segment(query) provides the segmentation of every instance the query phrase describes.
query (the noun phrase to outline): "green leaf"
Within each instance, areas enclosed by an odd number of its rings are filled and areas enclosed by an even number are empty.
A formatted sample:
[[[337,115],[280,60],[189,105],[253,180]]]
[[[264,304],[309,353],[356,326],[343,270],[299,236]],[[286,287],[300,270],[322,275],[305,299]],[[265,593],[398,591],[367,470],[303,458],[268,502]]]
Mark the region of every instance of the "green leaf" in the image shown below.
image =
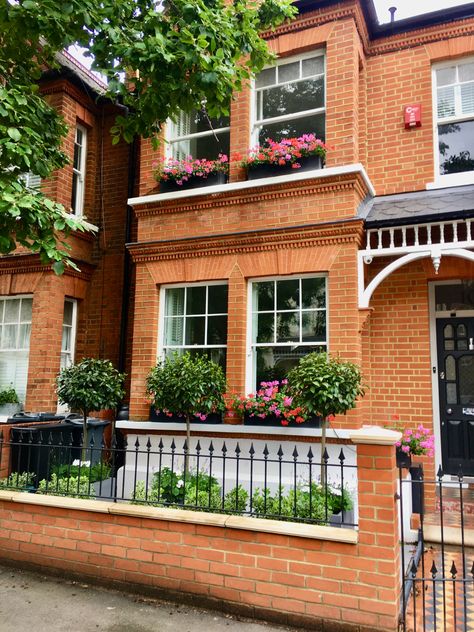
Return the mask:
[[[17,142],[21,139],[21,135],[20,131],[16,128],[11,127],[9,128],[8,128],[7,132],[10,137],[13,140]]]

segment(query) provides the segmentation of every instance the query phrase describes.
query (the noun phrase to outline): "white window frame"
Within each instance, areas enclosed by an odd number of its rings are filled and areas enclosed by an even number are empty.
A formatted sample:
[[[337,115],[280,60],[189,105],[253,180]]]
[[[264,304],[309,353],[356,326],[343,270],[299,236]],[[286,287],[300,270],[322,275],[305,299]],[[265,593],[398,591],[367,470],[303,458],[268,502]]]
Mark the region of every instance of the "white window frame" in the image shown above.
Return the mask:
[[[41,178],[40,176],[29,171],[30,172],[25,172],[20,175],[20,177],[23,181],[26,187],[30,189],[35,191],[39,191],[41,186]]]
[[[191,141],[195,139],[216,135],[226,132],[230,132],[230,125],[220,128],[211,129],[200,132],[191,133],[179,136],[177,135],[173,136],[173,130],[176,129],[176,122],[170,119],[168,119],[166,126],[166,158],[175,158],[173,151],[173,145],[179,142]],[[177,116],[190,116],[193,114],[180,111]],[[193,156],[193,158],[208,158],[204,156]],[[190,155],[189,151],[186,155]]]
[[[199,287],[207,287],[219,285],[225,285],[228,287],[228,280],[209,281],[190,283],[178,283],[162,285],[160,288],[159,305],[158,343],[157,348],[157,361],[165,360],[165,348],[171,348],[177,351],[182,350],[190,350],[198,348],[213,349],[220,349],[225,348],[227,351],[227,344],[209,345],[164,345],[165,333],[165,312],[166,290],[178,288]],[[207,320],[209,316],[208,307],[208,293],[206,293],[205,331],[207,337]],[[228,303],[227,306],[227,312],[221,313],[211,314],[211,316],[220,316],[224,315],[228,317]],[[183,331],[183,341],[185,337],[185,328]],[[183,315],[185,319],[187,315]]]
[[[68,303],[72,304],[72,324],[68,325],[64,323],[64,318],[63,316],[62,332],[66,326],[71,329],[71,347],[70,351],[64,350],[61,338],[61,349],[60,364],[60,368],[64,368],[74,363],[75,359],[76,342],[77,326],[77,299],[68,298],[66,297],[64,301],[65,304]],[[69,354],[70,359],[70,363],[62,367],[62,358],[63,354]]]
[[[252,80],[251,101],[250,111],[251,115],[251,131],[250,142],[252,146],[258,144],[259,129],[262,125],[276,123],[301,118],[312,115],[326,113],[327,84],[326,83],[327,76],[326,57],[326,53],[325,49],[317,49],[292,57],[286,57],[280,58],[273,64],[266,65],[263,70],[286,64],[295,62],[319,56],[323,57],[323,64],[324,70],[323,74],[324,82],[324,103],[323,107],[315,108],[298,112],[265,119],[257,119],[257,92],[273,86],[266,86],[263,88],[256,88],[256,83],[255,79]],[[276,85],[292,84],[295,80]]]
[[[75,128],[74,147],[79,144],[77,141],[77,132],[82,131],[82,139],[80,160],[78,168],[74,166],[74,151],[73,156],[73,178],[77,175],[77,185],[74,199],[71,199],[71,212],[77,216],[82,216],[84,209],[85,187],[86,168],[87,156],[87,129],[82,125],[78,123]]]
[[[28,352],[28,357],[26,373],[26,391],[28,384],[28,375],[29,355],[31,339],[31,330],[30,335],[29,343],[27,348],[23,347],[19,348],[18,347],[6,349],[0,348],[0,354],[6,353],[23,352]],[[32,313],[33,311],[33,294],[18,294],[20,295],[0,296],[0,303],[3,301],[10,301],[15,300],[28,299],[32,301]],[[33,312],[32,314],[31,321],[20,321],[21,309],[21,305],[20,303],[19,318],[17,323],[18,327],[22,324],[30,324],[30,328],[32,326],[33,318]],[[4,312],[2,311],[0,315],[0,323],[3,327],[4,322],[3,317]],[[2,384],[0,387],[6,387],[10,385]],[[18,393],[20,400],[22,397],[22,393]],[[15,388],[17,391],[17,386],[13,385]]]
[[[253,335],[253,285],[260,282],[298,279],[319,278],[325,279],[325,299],[326,305],[324,309],[326,316],[326,336],[324,342],[298,342],[298,346],[305,346],[309,347],[322,346],[326,346],[326,352],[329,352],[329,308],[328,277],[328,273],[304,273],[300,274],[273,276],[248,279],[247,296],[247,355],[245,385],[246,393],[255,392],[255,383],[256,379],[255,370],[256,355],[254,353],[254,349],[258,346],[285,346],[289,347],[294,346],[294,342],[278,343],[255,343],[252,341]],[[321,309],[315,310],[307,311],[324,311]],[[301,306],[298,311],[302,311]]]
[[[434,157],[434,182],[427,185],[427,189],[466,185],[474,183],[474,170],[459,173],[449,174],[440,174],[439,146],[438,125],[474,120],[474,113],[470,115],[447,117],[442,119],[438,119],[438,105],[437,82],[436,72],[441,69],[453,66],[459,66],[470,63],[474,63],[474,57],[470,57],[459,59],[452,59],[432,65],[432,83],[433,125]],[[456,100],[459,97],[455,96]]]

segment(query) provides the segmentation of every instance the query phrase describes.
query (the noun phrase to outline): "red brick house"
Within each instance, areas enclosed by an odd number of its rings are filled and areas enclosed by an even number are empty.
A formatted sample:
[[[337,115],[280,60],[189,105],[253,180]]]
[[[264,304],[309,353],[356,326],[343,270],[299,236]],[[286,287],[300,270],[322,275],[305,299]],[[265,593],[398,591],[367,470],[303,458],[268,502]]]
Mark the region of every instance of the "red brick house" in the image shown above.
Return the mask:
[[[147,141],[139,141],[137,177],[129,184],[129,148],[111,146],[108,131],[116,110],[96,97],[101,89],[90,77],[78,86],[78,68],[43,78],[42,89],[65,116],[71,127],[67,148],[71,156],[87,135],[83,211],[100,229],[99,238],[74,236],[74,248],[82,273],[68,272],[60,279],[26,253],[4,258],[0,265],[3,302],[16,301],[19,314],[32,308],[26,399],[28,409],[43,409],[55,405],[53,378],[61,363],[61,338],[68,327],[77,328],[75,356],[96,355],[125,363],[125,317],[129,303],[134,311],[128,327],[131,422],[121,422],[121,427],[161,431],[172,426],[142,424],[150,418],[144,392],[145,376],[157,357],[178,349],[208,352],[225,367],[230,391],[251,392],[262,375],[283,371],[312,349],[325,349],[362,364],[368,392],[354,412],[333,422],[335,427],[393,423],[394,415],[405,425],[432,424],[436,437],[436,463],[454,472],[461,462],[466,472],[474,474],[472,419],[474,412],[474,257],[470,219],[474,214],[474,133],[474,12],[472,4],[379,26],[372,2],[300,0],[298,18],[266,35],[279,60],[232,101],[230,118],[213,121],[213,132],[201,115],[182,115],[166,129],[166,153],[208,158],[220,151],[244,153],[260,139],[316,131],[331,147],[323,169],[248,181],[245,172],[233,163],[228,184],[161,194],[152,173],[157,155]],[[70,207],[82,165],[70,165],[45,185],[52,195]],[[129,274],[134,280],[134,293],[122,298],[125,241],[132,261]],[[127,213],[127,199],[134,212],[133,231]],[[77,312],[77,326],[67,314]]]

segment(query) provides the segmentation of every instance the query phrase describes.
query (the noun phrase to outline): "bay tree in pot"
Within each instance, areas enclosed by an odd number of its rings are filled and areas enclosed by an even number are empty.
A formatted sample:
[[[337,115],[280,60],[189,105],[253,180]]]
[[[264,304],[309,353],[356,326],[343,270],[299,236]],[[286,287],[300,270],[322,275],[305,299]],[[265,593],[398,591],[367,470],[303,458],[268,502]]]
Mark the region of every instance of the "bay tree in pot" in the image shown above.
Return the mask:
[[[225,409],[224,395],[226,388],[226,382],[224,373],[221,367],[204,355],[194,355],[186,352],[181,355],[177,354],[167,357],[150,370],[146,383],[146,391],[155,409],[167,413],[171,413],[185,418],[187,443],[189,449],[191,435],[190,426],[191,420],[197,416],[203,420],[211,413],[223,413]],[[188,470],[188,459],[186,454],[184,470]]]
[[[314,352],[303,357],[295,368],[290,371],[288,379],[295,402],[306,410],[309,415],[318,415],[322,417],[321,458],[321,484],[326,485],[326,478],[323,457],[326,447],[326,431],[330,417],[340,414],[344,414],[349,410],[355,407],[357,398],[364,395],[365,389],[362,383],[362,376],[359,368],[356,364],[322,352],[318,353]]]
[[[118,407],[125,393],[123,386],[125,375],[117,370],[110,361],[92,358],[85,358],[78,363],[62,369],[56,379],[57,391],[59,402],[67,405],[73,410],[80,411],[83,417],[83,460],[85,458],[87,443],[87,418],[90,412],[108,409],[114,409]]]

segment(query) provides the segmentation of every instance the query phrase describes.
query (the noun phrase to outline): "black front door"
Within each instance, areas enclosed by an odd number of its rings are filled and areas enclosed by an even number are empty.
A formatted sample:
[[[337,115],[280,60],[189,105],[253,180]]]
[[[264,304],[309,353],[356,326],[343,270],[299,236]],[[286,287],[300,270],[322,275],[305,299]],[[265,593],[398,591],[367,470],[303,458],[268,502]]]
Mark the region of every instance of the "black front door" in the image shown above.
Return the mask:
[[[474,317],[461,318],[449,318],[437,319],[438,380],[439,384],[440,412],[443,469],[446,473],[457,474],[461,468],[464,475],[474,475]]]

